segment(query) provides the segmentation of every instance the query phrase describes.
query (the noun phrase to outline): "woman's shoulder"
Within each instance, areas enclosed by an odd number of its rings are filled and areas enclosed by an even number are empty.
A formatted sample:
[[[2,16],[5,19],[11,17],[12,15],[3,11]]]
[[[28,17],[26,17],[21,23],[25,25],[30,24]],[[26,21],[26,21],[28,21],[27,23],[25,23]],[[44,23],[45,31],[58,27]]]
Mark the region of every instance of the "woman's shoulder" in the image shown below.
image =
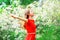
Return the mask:
[[[28,19],[28,22],[34,22],[34,19]]]
[[[27,19],[30,20],[35,20],[33,19]]]

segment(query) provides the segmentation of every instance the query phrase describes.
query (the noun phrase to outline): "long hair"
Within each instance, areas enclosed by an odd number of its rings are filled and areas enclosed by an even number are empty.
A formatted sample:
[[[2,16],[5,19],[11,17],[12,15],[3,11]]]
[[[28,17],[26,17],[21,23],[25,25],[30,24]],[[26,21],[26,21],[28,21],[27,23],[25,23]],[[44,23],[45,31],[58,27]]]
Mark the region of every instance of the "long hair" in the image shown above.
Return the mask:
[[[30,11],[28,10],[25,14],[26,17],[27,15],[26,19],[30,18],[29,17]]]

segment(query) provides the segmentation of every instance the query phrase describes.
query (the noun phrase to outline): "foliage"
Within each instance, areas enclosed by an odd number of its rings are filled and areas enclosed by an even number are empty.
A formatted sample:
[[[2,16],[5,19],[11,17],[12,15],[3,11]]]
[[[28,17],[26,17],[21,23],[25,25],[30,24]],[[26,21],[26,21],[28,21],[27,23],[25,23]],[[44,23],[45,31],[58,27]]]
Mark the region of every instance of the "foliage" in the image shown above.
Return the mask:
[[[2,4],[2,2],[6,3],[8,6],[10,4],[10,0],[0,0],[0,4]]]
[[[10,17],[10,14],[15,14],[13,15],[24,17],[25,9],[29,6],[31,6],[33,11],[35,14],[36,16],[37,14],[38,18],[34,21],[37,21],[35,22],[37,26],[36,35],[36,40],[59,40],[60,36],[60,1],[58,0],[45,0],[47,1],[41,0],[43,1],[40,0],[40,2],[32,0],[33,1],[29,0],[24,0],[24,3],[23,0],[19,1],[21,0],[14,0],[16,1],[12,0],[11,3],[11,5],[6,6],[8,5],[4,4],[0,5],[0,40],[24,40],[24,39],[26,35],[26,30],[22,29],[21,28],[21,24],[19,24],[17,23],[21,20],[13,19],[14,18]],[[25,8],[23,7],[22,6],[22,5],[27,6]],[[1,3],[3,0],[0,0]],[[20,2],[23,4],[18,3]],[[9,4],[8,2],[7,4]],[[6,2],[7,2],[7,1],[6,0]],[[27,1],[28,1],[28,2],[27,3]],[[25,3],[26,3],[26,4],[25,5]],[[38,16],[38,15],[39,15],[40,16]]]
[[[29,4],[34,2],[35,1],[39,1],[37,0],[19,0],[21,1],[21,5],[23,5],[27,6]]]

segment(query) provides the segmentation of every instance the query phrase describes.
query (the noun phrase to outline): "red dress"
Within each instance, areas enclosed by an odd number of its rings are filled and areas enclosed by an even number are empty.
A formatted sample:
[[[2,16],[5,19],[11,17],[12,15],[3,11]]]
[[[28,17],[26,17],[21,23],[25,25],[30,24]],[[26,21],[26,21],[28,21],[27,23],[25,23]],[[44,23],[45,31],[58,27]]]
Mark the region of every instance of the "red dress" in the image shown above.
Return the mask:
[[[25,40],[35,40],[36,32],[36,25],[34,24],[34,20],[28,19],[28,22],[25,23],[24,26],[27,31],[27,38],[26,36]]]

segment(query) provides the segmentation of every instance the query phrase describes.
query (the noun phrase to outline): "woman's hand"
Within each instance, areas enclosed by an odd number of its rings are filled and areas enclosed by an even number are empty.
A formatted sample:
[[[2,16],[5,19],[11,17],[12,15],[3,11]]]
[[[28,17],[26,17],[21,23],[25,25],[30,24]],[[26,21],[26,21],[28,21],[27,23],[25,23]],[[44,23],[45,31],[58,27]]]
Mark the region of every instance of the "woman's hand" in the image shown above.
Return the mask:
[[[17,17],[11,14],[10,16],[14,18],[18,18]]]
[[[11,15],[11,17],[16,18],[15,16]]]

